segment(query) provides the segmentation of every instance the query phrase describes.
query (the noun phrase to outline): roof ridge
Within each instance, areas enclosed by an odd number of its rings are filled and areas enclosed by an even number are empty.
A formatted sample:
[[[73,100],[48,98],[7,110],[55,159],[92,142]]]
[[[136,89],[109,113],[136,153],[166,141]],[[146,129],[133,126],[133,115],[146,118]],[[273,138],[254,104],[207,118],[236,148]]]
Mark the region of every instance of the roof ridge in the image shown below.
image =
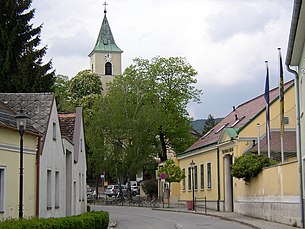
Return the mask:
[[[245,104],[252,102],[254,100],[261,98],[263,96],[264,96],[265,93],[263,93],[259,95],[243,103],[242,103],[235,108],[237,109]],[[292,84],[294,80],[293,78],[292,80],[290,80],[285,83],[284,82],[284,87],[287,86],[287,88],[284,89],[285,92],[286,90],[291,83]],[[279,89],[279,86],[275,87],[273,89],[269,90],[269,94],[273,92],[274,91]],[[276,97],[271,101],[270,100],[270,104],[274,99],[275,101]]]

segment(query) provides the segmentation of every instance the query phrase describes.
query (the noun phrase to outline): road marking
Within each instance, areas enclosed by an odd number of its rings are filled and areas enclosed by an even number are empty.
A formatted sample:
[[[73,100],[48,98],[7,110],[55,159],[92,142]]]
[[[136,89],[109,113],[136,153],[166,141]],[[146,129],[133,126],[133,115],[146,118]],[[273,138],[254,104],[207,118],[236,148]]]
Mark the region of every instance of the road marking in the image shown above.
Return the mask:
[[[175,225],[177,229],[183,229],[183,226],[181,224],[177,224]]]

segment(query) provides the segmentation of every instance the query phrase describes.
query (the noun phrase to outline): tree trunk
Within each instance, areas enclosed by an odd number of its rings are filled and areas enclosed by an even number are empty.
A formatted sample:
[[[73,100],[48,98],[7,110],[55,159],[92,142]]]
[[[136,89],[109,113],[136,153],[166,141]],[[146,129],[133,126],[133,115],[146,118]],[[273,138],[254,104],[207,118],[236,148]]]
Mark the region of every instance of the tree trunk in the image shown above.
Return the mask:
[[[162,154],[159,154],[159,155],[161,162],[163,162],[167,160],[167,150],[165,140],[164,135],[161,129],[160,131],[160,135],[159,133],[160,139],[162,150]],[[162,128],[163,127],[159,128],[162,129]]]

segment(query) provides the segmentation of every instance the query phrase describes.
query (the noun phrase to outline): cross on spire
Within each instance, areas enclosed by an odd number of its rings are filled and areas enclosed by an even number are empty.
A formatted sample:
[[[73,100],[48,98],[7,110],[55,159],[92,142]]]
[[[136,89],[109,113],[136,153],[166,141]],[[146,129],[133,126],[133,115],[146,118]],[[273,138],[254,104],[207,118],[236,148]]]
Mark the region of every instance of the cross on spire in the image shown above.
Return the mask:
[[[108,5],[105,1],[103,5],[104,5],[104,13],[106,14],[107,13],[106,6]]]

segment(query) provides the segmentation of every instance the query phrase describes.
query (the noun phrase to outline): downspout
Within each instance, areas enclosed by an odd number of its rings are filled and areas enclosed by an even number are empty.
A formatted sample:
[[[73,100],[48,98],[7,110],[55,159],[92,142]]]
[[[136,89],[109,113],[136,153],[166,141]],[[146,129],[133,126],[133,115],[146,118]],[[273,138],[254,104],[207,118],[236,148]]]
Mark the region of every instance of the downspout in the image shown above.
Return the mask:
[[[300,113],[299,94],[299,77],[298,73],[294,70],[290,68],[291,67],[287,64],[286,63],[287,69],[287,70],[295,75],[295,86],[296,106],[296,141],[298,161],[299,181],[300,201],[301,221],[301,228],[304,228],[304,211],[303,192],[303,184],[302,167],[302,163],[301,146],[301,142],[300,131],[301,133],[300,126]]]
[[[36,217],[40,218],[39,217],[39,203],[40,195],[39,191],[40,181],[40,161],[41,145],[41,136],[39,136],[38,139],[38,143],[36,157],[36,169],[37,179],[36,184],[37,182],[36,189]]]
[[[219,148],[217,148],[217,193],[218,191],[217,196],[218,196],[217,199],[217,211],[220,211],[220,170],[219,166],[220,168],[219,163]]]

